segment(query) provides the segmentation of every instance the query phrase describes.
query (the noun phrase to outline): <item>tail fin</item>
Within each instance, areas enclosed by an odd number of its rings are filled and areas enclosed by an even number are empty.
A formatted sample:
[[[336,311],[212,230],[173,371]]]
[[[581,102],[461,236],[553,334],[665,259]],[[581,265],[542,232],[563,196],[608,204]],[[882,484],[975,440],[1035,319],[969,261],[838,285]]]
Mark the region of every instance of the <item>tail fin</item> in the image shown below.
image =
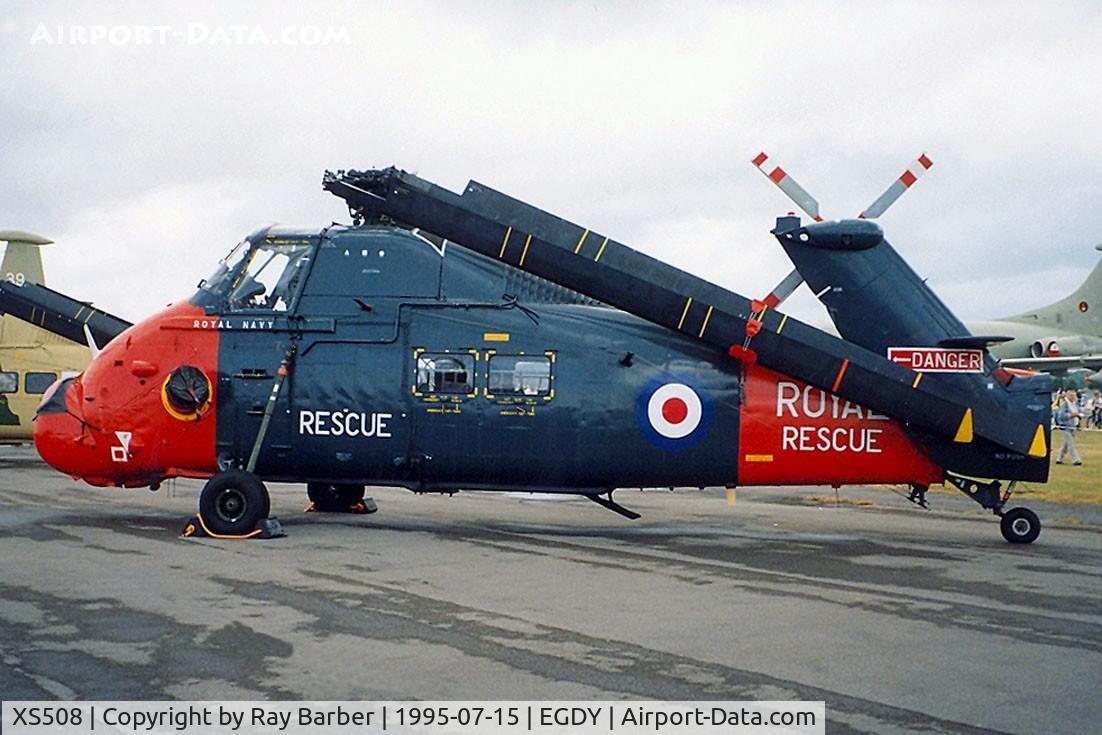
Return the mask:
[[[1028,321],[1062,330],[1091,335],[1102,335],[1102,260],[1099,260],[1086,279],[1076,290],[1066,297],[1049,305],[1008,318],[1017,321]],[[1095,249],[1102,251],[1102,244],[1098,244]]]
[[[52,243],[49,239],[26,232],[13,230],[1,230],[0,241],[8,241],[3,260],[0,264],[0,280],[20,285],[26,282],[44,284],[44,274],[40,250],[40,246]]]
[[[7,241],[3,259],[0,263],[0,283],[8,283],[20,286],[27,284],[44,284],[45,280],[40,247],[54,242],[44,237],[19,230],[0,230],[0,242]],[[65,341],[59,337],[11,315],[5,315],[4,310],[0,308],[0,343],[9,346],[28,346],[59,343]]]

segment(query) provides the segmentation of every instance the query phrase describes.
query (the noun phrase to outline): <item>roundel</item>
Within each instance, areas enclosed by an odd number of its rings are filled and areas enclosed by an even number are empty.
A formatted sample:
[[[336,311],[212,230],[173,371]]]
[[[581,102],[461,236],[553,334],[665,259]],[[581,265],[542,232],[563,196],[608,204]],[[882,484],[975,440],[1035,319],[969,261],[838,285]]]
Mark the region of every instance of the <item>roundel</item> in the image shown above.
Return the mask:
[[[706,435],[710,424],[711,412],[708,400],[697,390],[685,383],[673,380],[651,382],[640,394],[637,403],[637,416],[641,429],[653,443],[668,449],[687,448],[694,445]]]
[[[1088,302],[1084,300],[1085,301],[1080,301],[1078,305],[1079,311],[1085,313],[1089,310],[1089,306]]]
[[[680,439],[689,435],[699,426],[702,415],[702,403],[696,392],[683,383],[666,383],[653,392],[648,400],[647,415],[650,426],[661,436],[671,439]]]

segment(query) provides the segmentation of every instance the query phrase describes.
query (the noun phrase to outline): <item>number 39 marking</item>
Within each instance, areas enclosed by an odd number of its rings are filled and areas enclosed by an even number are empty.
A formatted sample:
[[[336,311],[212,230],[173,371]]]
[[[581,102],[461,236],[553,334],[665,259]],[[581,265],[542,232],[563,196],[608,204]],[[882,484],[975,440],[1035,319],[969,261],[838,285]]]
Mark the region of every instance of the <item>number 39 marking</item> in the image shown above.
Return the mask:
[[[25,275],[22,273],[15,273],[9,272],[4,275],[4,280],[9,283],[12,283],[19,286],[23,286],[25,282]]]

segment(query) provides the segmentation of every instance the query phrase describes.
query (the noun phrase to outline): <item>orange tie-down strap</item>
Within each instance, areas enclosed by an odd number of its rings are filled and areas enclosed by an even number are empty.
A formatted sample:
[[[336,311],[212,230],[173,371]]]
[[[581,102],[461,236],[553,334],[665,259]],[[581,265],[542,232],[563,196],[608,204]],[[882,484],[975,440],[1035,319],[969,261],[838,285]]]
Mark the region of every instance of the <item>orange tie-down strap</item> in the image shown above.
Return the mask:
[[[196,514],[195,518],[189,521],[181,533],[181,537],[208,537],[223,540],[242,540],[254,538],[268,539],[280,537],[285,535],[278,520],[274,518],[268,518],[261,521],[259,527],[248,533],[239,535],[227,534],[219,534],[210,530],[206,525],[200,514]]]

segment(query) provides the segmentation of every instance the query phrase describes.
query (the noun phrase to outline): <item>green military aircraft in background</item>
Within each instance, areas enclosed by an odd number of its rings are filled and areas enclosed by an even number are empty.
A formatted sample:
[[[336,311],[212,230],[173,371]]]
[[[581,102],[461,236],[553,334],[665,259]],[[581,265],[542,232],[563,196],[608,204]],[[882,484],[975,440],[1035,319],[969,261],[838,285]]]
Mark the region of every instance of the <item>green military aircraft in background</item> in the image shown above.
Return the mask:
[[[974,334],[1010,336],[1008,341],[991,345],[990,351],[1008,367],[1042,371],[1061,377],[1066,388],[1102,388],[1102,276],[1101,260],[1081,285],[1069,295],[1051,304],[1014,316],[979,322],[965,322]],[[1102,250],[1102,243],[1095,248]]]

